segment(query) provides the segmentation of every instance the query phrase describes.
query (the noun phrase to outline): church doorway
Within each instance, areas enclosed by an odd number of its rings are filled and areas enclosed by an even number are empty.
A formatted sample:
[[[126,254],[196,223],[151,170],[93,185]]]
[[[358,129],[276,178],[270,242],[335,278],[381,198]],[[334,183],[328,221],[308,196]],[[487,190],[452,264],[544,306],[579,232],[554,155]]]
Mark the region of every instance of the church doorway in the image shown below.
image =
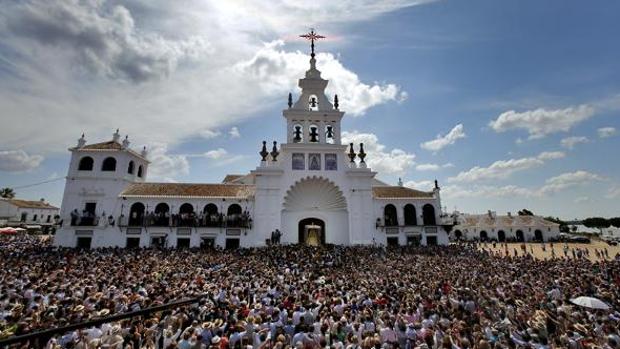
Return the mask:
[[[301,244],[311,245],[315,246],[325,244],[325,223],[323,220],[316,218],[306,218],[299,221],[298,228],[298,242]]]

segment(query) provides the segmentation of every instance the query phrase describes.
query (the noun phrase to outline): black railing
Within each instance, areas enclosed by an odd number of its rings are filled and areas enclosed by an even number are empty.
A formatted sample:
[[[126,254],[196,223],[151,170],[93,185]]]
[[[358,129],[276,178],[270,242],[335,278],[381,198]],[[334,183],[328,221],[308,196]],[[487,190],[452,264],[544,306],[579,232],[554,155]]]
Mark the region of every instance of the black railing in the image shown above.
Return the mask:
[[[253,219],[246,215],[239,216],[233,215],[229,216],[203,217],[198,216],[186,218],[182,218],[178,214],[171,217],[156,217],[158,216],[132,217],[120,216],[118,219],[118,225],[122,227],[195,227],[218,228],[241,228],[252,229]]]
[[[108,323],[149,314],[162,311],[181,306],[197,303],[208,296],[206,294],[198,297],[176,301],[161,305],[155,306],[140,310],[112,315],[107,317],[50,329],[28,333],[10,337],[5,339],[0,339],[0,348],[13,344],[29,342],[29,347],[37,347],[42,348],[50,339],[56,335],[62,335],[75,330],[97,326]]]
[[[70,222],[71,226],[97,226],[99,223],[99,217],[97,216],[72,216]]]

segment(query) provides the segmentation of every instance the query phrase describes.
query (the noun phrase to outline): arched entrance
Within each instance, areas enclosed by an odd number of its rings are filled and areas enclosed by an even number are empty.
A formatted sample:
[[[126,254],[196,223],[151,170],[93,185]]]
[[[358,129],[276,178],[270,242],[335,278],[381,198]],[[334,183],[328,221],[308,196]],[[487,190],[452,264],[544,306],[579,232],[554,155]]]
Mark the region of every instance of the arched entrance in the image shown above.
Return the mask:
[[[298,226],[298,241],[300,244],[315,245],[320,245],[325,244],[325,222],[318,218],[306,218],[299,221]]]
[[[498,231],[498,241],[501,242],[505,242],[506,240],[505,232],[503,230],[499,230],[501,231]]]
[[[479,235],[480,237],[480,241],[483,242],[484,242],[488,240],[488,236],[487,232],[483,230],[484,231],[481,231]]]
[[[543,240],[543,234],[541,230],[535,230],[535,240],[539,242],[542,242]]]
[[[462,230],[456,230],[455,233],[455,237],[457,240],[461,240],[463,236],[462,232],[460,231]]]
[[[517,230],[516,233],[516,240],[519,242],[524,242],[524,235],[523,231],[519,230]]]
[[[291,186],[283,198],[280,229],[283,243],[306,243],[306,225],[315,225],[321,229],[320,243],[341,244],[349,244],[349,219],[347,209],[347,201],[339,187],[333,182],[324,177],[312,176],[301,179]]]

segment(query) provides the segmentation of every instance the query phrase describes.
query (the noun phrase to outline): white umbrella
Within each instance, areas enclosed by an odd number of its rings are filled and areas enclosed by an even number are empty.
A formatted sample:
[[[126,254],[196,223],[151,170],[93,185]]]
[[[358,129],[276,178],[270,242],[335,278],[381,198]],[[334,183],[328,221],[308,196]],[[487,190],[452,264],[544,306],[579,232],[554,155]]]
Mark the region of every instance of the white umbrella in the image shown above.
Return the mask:
[[[573,304],[581,306],[595,309],[599,309],[606,310],[610,309],[610,306],[604,302],[596,298],[592,297],[581,296],[570,300]]]

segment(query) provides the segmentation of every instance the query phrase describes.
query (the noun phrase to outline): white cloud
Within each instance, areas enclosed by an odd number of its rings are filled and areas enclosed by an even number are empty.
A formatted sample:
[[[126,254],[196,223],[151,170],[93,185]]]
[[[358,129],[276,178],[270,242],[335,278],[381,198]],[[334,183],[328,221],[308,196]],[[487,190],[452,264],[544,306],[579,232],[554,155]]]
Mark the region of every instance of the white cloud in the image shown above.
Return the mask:
[[[599,128],[597,131],[599,138],[606,138],[614,136],[617,132],[616,128],[612,127],[602,127],[604,128]]]
[[[168,145],[164,143],[153,143],[148,148],[149,150],[148,157],[151,162],[147,174],[150,180],[163,180],[167,182],[176,181],[174,178],[181,175],[185,175],[189,174],[190,165],[186,155],[173,155],[168,153]]]
[[[550,178],[545,181],[545,185],[540,189],[540,193],[545,194],[551,194],[563,190],[567,188],[590,183],[603,180],[602,176],[586,171],[582,170],[578,170],[578,171],[566,173]]]
[[[451,163],[447,163],[443,165],[430,163],[425,163],[427,164],[420,164],[416,165],[416,170],[421,171],[437,171],[443,168],[450,168],[455,166]]]
[[[530,139],[534,139],[541,138],[551,133],[566,132],[578,123],[588,119],[594,115],[595,111],[594,107],[587,105],[579,105],[579,106],[562,109],[549,110],[541,108],[522,112],[517,112],[513,110],[507,111],[499,115],[497,119],[490,122],[489,126],[497,132],[503,132],[514,129],[524,129],[528,131]]]
[[[39,167],[44,158],[43,156],[39,155],[31,155],[20,149],[21,150],[0,150],[0,171],[13,172],[20,172],[29,171]]]
[[[215,160],[220,159],[229,154],[228,153],[225,149],[221,148],[218,148],[218,149],[207,151],[204,155],[206,158]]]
[[[434,182],[429,180],[424,180],[420,181],[406,181],[404,184],[405,187],[407,187],[418,190],[425,191],[429,191],[433,190],[434,186]]]
[[[431,151],[437,152],[446,147],[455,143],[458,139],[465,138],[466,136],[463,125],[462,124],[458,124],[451,129],[444,137],[440,134],[433,140],[422,143],[421,146],[424,149]]]
[[[364,149],[367,154],[366,162],[370,168],[381,173],[402,174],[414,165],[415,154],[399,149],[386,150],[386,146],[380,143],[377,136],[371,133],[361,133],[357,131],[347,132],[349,131],[342,131],[342,144],[354,143],[356,151],[360,143],[364,143]]]
[[[329,80],[326,94],[331,101],[335,93],[339,95],[340,109],[354,116],[363,115],[370,107],[392,101],[401,101],[407,98],[407,94],[394,84],[377,84],[369,85],[361,82],[357,74],[345,68],[333,54],[320,52],[316,55],[317,67],[322,73],[322,77]],[[284,96],[287,92],[295,90],[297,79],[304,76],[305,71],[309,69],[308,55],[299,51],[293,52],[287,52],[279,49],[284,45],[284,41],[275,41],[264,45],[250,60],[236,64],[236,72],[242,76],[252,78],[265,91],[275,96]]]
[[[572,149],[578,144],[588,143],[589,141],[587,137],[581,136],[573,136],[571,137],[563,138],[560,143],[562,147],[569,149]]]
[[[515,159],[503,160],[496,161],[488,167],[484,167],[476,166],[466,171],[460,172],[457,176],[448,178],[448,182],[473,182],[494,179],[504,179],[516,172],[522,171],[543,165],[545,161],[562,158],[566,155],[561,152],[541,152],[538,156]]]
[[[605,196],[607,198],[611,199],[620,198],[620,185],[615,185],[611,187],[610,187],[607,192]]]
[[[234,126],[229,130],[229,134],[231,138],[239,138],[241,136],[239,131],[237,127],[235,126]]]
[[[199,132],[202,138],[207,139],[212,139],[220,136],[221,134],[221,132],[216,130],[205,129]]]

